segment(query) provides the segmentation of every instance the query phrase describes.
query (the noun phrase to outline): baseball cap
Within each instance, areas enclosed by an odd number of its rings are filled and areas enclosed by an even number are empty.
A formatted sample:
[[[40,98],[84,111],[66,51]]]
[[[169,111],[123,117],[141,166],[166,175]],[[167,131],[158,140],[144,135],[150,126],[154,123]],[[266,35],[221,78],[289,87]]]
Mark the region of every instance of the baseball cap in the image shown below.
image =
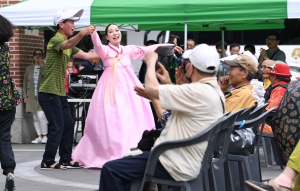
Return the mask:
[[[290,71],[290,67],[286,64],[278,63],[277,62],[273,68],[272,68],[271,72],[269,72],[266,74],[273,75],[283,77],[289,78],[293,76],[291,75]]]
[[[61,22],[65,20],[68,20],[79,21],[81,16],[82,15],[84,10],[82,9],[78,10],[71,10],[63,11],[61,10],[57,11],[56,15],[54,17],[54,24],[55,26],[59,24]]]
[[[200,70],[201,71],[209,73],[213,73],[218,70],[220,64],[219,57],[218,53],[211,47],[210,47],[206,44],[200,44],[193,49],[185,51],[183,55],[182,54],[182,58],[187,59],[189,59],[193,66]]]
[[[240,66],[248,70],[251,74],[255,74],[257,72],[258,68],[258,62],[256,57],[249,51],[246,51],[242,54],[238,55],[234,55],[230,56],[220,59],[221,62],[227,65],[232,66]]]

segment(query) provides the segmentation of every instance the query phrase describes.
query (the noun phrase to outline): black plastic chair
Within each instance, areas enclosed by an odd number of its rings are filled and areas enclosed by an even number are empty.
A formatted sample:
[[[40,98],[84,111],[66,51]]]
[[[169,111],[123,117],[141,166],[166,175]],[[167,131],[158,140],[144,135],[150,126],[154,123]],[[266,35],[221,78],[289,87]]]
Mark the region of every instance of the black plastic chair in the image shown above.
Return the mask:
[[[238,169],[234,168],[233,169],[229,167],[229,174],[231,181],[231,185],[232,189],[231,190],[245,190],[244,181],[248,179],[261,182],[261,172],[259,156],[259,147],[256,147],[255,151],[251,154],[249,156],[237,155],[228,154],[227,157],[229,162],[232,161],[236,161],[240,163],[242,163],[242,167],[237,170]],[[249,128],[253,128],[257,129],[260,125],[261,124],[263,124],[257,140],[257,145],[260,145],[264,123],[266,119],[269,115],[275,108],[273,108],[263,113],[259,116],[255,118],[250,120],[246,120],[246,121],[241,129]],[[240,127],[243,122],[236,122],[235,125],[234,129],[240,129]],[[239,180],[237,180],[234,178],[236,174],[240,174],[241,173],[243,174],[242,178],[240,175]],[[239,188],[237,189],[236,189],[237,185],[237,183]]]
[[[241,109],[229,115],[225,121],[220,125],[219,133],[217,138],[217,142],[215,146],[214,153],[214,158],[212,159],[211,170],[210,169],[212,178],[210,178],[211,182],[210,190],[225,191],[226,189],[226,184],[230,180],[225,180],[227,179],[225,175],[226,166],[225,164],[227,160],[228,149],[230,140],[230,136],[233,130],[234,126],[234,124],[239,115],[245,111],[247,110],[245,109]]]
[[[208,166],[210,166],[213,154],[215,144],[216,144],[217,137],[221,123],[226,120],[227,116],[225,115],[207,129],[195,136],[190,138],[177,141],[170,141],[162,143],[157,146],[152,150],[148,160],[147,164],[143,178],[133,181],[131,187],[130,191],[142,191],[149,190],[151,183],[155,183],[159,185],[168,185],[168,186],[185,188],[186,191],[190,191],[203,190],[210,191],[209,185]],[[171,149],[188,146],[200,143],[208,140],[208,145],[202,160],[200,172],[197,178],[193,180],[189,181],[180,181],[161,179],[154,176],[155,168],[157,164],[160,155],[166,151]]]
[[[263,113],[265,109],[268,105],[268,103],[265,104],[260,106],[259,106],[253,110],[250,114],[248,118],[248,120],[253,119],[259,116]]]
[[[251,112],[255,109],[257,105],[256,104],[252,106],[252,107],[244,109],[244,110],[238,117],[236,121],[240,121],[248,119],[249,116]]]

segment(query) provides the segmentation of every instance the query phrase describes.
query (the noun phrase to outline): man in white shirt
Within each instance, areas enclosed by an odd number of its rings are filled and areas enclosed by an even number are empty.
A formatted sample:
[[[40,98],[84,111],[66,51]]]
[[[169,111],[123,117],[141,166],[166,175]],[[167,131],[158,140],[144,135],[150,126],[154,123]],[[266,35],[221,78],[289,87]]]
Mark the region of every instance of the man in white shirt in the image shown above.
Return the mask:
[[[163,109],[171,110],[172,114],[169,119],[159,138],[155,142],[154,147],[163,142],[185,139],[199,134],[223,116],[225,98],[217,82],[216,73],[220,63],[218,53],[206,44],[201,44],[193,49],[185,52],[182,57],[186,60],[185,61],[181,71],[191,83],[179,85],[159,85],[156,76],[155,67],[158,56],[155,52],[148,52],[144,59],[147,65],[147,71],[145,79],[145,93],[151,98],[159,99]],[[167,179],[172,179],[178,181],[188,181],[196,178],[200,171],[202,158],[207,146],[207,142],[203,142],[198,144],[182,148],[168,150],[160,156],[155,172],[156,177]],[[151,151],[144,151],[142,155],[130,156],[108,162],[102,168],[101,173],[99,191],[105,191],[111,190],[118,191],[129,190],[132,181],[137,179],[143,176],[149,155]]]

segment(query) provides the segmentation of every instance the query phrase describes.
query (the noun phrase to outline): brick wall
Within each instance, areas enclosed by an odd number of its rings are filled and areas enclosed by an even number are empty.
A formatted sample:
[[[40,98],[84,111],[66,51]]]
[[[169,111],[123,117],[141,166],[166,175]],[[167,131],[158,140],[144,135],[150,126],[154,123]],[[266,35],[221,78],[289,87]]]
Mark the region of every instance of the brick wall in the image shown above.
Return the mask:
[[[15,32],[14,37],[10,40],[8,44],[9,44],[11,52],[11,63],[10,67],[11,73],[12,78],[14,79],[18,88],[22,87],[23,75],[26,68],[28,66],[33,63],[33,61],[32,52],[37,48],[44,50],[44,31],[40,31],[39,30],[37,34],[25,34],[25,30],[23,29],[16,29]],[[0,7],[15,4],[22,1],[23,0],[16,0],[12,1],[6,0],[0,0]]]

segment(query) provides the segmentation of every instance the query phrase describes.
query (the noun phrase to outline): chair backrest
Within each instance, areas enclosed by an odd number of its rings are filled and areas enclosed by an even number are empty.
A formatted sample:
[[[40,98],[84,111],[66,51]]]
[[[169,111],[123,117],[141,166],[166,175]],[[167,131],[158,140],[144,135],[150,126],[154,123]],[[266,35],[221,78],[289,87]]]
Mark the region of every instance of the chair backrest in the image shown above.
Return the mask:
[[[251,119],[253,119],[261,115],[265,109],[268,105],[268,103],[265,104],[258,107],[253,111],[251,112],[249,118],[248,116],[248,120]]]
[[[236,120],[238,121],[247,120],[250,114],[254,107],[256,107],[256,105],[253,106],[249,108],[245,108],[245,110],[240,114]]]
[[[154,174],[155,169],[159,156],[164,152],[171,149],[177,148],[184,147],[200,143],[206,141],[208,141],[208,145],[213,143],[212,142],[216,139],[219,129],[220,125],[227,117],[226,116],[222,116],[221,118],[214,123],[209,127],[200,133],[190,138],[174,141],[170,141],[164,142],[154,147],[150,154],[145,171],[145,175],[148,179],[155,175]],[[205,152],[203,159],[204,160],[208,158],[209,158]],[[209,152],[212,154],[213,151]],[[203,160],[202,163],[203,165]]]
[[[248,120],[244,121],[245,122],[242,121],[236,122],[234,128],[235,130],[249,128],[255,127],[254,132],[257,132],[257,127],[261,124],[265,125],[264,124],[265,121],[268,116],[272,115],[273,111],[277,108],[275,107],[274,107],[263,113],[259,116],[253,119]],[[262,127],[259,136],[259,138],[257,140],[257,145],[260,145],[261,139],[263,129]],[[242,123],[245,123],[244,124],[241,129],[240,127]],[[258,146],[257,149],[258,151]]]
[[[228,152],[229,140],[231,140],[227,137],[230,136],[233,130],[234,126],[234,124],[239,115],[245,111],[247,109],[243,108],[231,114],[222,122],[220,126],[219,131],[218,137],[216,143],[214,147],[214,157],[220,157],[226,155]]]

